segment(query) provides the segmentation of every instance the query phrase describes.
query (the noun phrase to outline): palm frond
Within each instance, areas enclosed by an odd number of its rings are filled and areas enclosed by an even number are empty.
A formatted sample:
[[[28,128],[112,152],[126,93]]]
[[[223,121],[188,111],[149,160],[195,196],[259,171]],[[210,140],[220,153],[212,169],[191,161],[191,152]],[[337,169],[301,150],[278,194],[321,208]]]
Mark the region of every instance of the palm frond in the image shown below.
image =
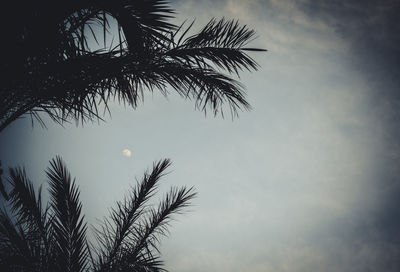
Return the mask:
[[[122,258],[118,266],[121,270],[122,271],[140,271],[146,272],[144,271],[161,272],[166,272],[167,270],[163,268],[164,263],[160,258],[159,256],[153,256],[149,254],[142,254],[137,257],[135,261],[133,261],[129,258]]]
[[[249,109],[250,107],[244,96],[243,86],[237,81],[216,71],[210,67],[200,67],[194,64],[189,64],[175,59],[171,60],[168,55],[162,55],[155,61],[148,60],[140,67],[133,62],[134,58],[129,55],[116,58],[109,54],[104,54],[101,61],[98,56],[86,57],[86,68],[83,73],[77,73],[75,67],[83,66],[81,62],[70,63],[70,68],[64,69],[61,78],[71,76],[75,78],[73,86],[64,84],[64,88],[71,91],[66,93],[57,100],[53,99],[48,103],[56,102],[63,111],[64,118],[71,114],[78,119],[83,112],[87,115],[81,115],[82,119],[99,115],[95,105],[101,101],[106,106],[110,98],[117,97],[119,101],[125,102],[135,108],[144,91],[144,87],[150,90],[158,89],[165,92],[167,86],[171,86],[185,98],[193,97],[198,108],[205,111],[208,105],[215,114],[222,110],[224,103],[228,104],[232,113],[236,113],[239,108]],[[93,78],[93,88],[81,93],[77,93],[73,91],[80,82],[86,81],[85,74],[95,71],[97,76]],[[112,66],[113,75],[107,70]],[[110,93],[110,89],[115,90]],[[72,97],[66,99],[66,96]]]
[[[174,188],[166,195],[157,208],[149,204],[149,200],[156,192],[159,180],[165,173],[171,162],[167,159],[154,163],[151,171],[146,171],[141,181],[136,184],[123,201],[117,203],[116,208],[112,209],[110,216],[96,232],[99,247],[89,243],[86,238],[86,225],[83,221],[84,217],[81,213],[82,206],[79,200],[79,191],[69,172],[59,156],[50,162],[50,166],[46,171],[49,183],[50,203],[46,208],[42,210],[40,192],[37,197],[35,192],[23,169],[10,169],[10,175],[9,182],[11,186],[10,197],[8,201],[13,219],[9,214],[6,209],[0,210],[0,266],[8,271],[140,271],[165,271],[158,247],[160,237],[168,233],[167,228],[173,215],[181,212],[195,195],[192,189],[183,188],[179,189]]]
[[[43,210],[41,200],[41,189],[40,187],[36,196],[32,183],[26,176],[25,170],[20,168],[10,168],[8,180],[10,190],[7,201],[9,209],[13,215],[13,221],[4,209],[1,214],[1,236],[5,238],[0,241],[0,247],[6,251],[2,256],[8,256],[7,267],[25,267],[28,271],[35,270],[48,271],[53,256],[51,252],[52,247],[51,230],[51,219],[48,215],[48,206]],[[13,260],[21,259],[20,262],[13,263]]]
[[[215,65],[220,68],[227,70],[228,73],[234,73],[239,77],[239,71],[246,70],[257,70],[258,64],[245,51],[267,51],[263,49],[244,47],[255,38],[255,30],[249,29],[246,25],[240,26],[237,20],[228,20],[222,19],[218,21],[214,18],[198,33],[187,37],[186,36],[194,23],[190,24],[178,40],[167,53],[171,57],[183,60],[191,64],[209,68]]]
[[[41,186],[38,191],[37,198],[31,181],[26,176],[25,170],[20,168],[16,169],[10,168],[9,173],[10,173],[9,182],[11,186],[11,190],[9,194],[9,202],[11,205],[11,211],[17,216],[17,225],[24,225],[27,229],[27,236],[30,240],[31,248],[35,251],[34,255],[38,258],[47,259],[50,255],[50,243],[49,232],[51,221],[48,216],[48,207],[42,209],[41,190]]]
[[[121,251],[126,244],[126,240],[129,236],[131,237],[137,235],[133,230],[138,220],[143,214],[145,211],[145,206],[147,201],[154,193],[160,178],[165,175],[165,171],[171,163],[169,159],[165,159],[154,164],[151,173],[146,172],[141,182],[136,185],[132,190],[129,196],[122,202],[117,202],[117,207],[111,210],[110,219],[106,219],[101,229],[97,233],[97,238],[99,239],[99,243],[105,247],[99,255],[98,266],[103,270],[110,267],[119,266]]]
[[[212,69],[206,69],[202,68],[178,65],[174,63],[166,63],[160,66],[161,70],[156,70],[159,67],[154,67],[153,69],[158,72],[158,80],[152,80],[158,83],[169,84],[185,98],[192,98],[195,102],[196,108],[206,112],[209,107],[214,114],[224,113],[223,106],[227,103],[232,115],[237,115],[238,110],[242,109],[250,109],[250,106],[244,97],[243,86],[237,81]]]
[[[135,260],[141,253],[145,256],[151,256],[155,253],[153,251],[159,252],[158,248],[159,238],[168,234],[168,230],[167,228],[172,218],[173,214],[181,213],[183,209],[189,205],[189,203],[197,194],[193,192],[193,188],[186,188],[184,187],[179,189],[173,187],[170,191],[159,205],[157,209],[150,209],[150,216],[139,226],[140,230],[138,232],[140,235],[136,242],[134,247],[127,253],[127,258]]]
[[[222,19],[218,21],[214,18],[208,22],[206,26],[198,33],[191,36],[183,40],[181,46],[189,48],[204,47],[213,47],[236,48],[243,48],[253,39],[255,35],[255,31],[250,29],[245,25],[241,26],[237,20],[228,20]]]
[[[44,230],[45,220],[46,215],[42,212],[41,193],[41,188],[39,188],[39,192],[37,198],[32,183],[26,176],[25,170],[20,168],[15,169],[11,168],[9,170],[10,176],[8,180],[11,186],[11,190],[9,195],[12,211],[16,213],[18,217],[18,221],[22,223],[28,222],[38,228],[38,230]]]
[[[155,67],[164,65],[181,66],[172,77],[184,79],[187,73],[179,75],[184,69],[194,69],[198,75],[203,72],[202,78],[211,76],[211,80],[189,82],[190,77],[185,80],[185,87],[191,85],[189,92],[201,94],[210,99],[197,101],[197,95],[192,96],[201,110],[211,107],[214,113],[223,112],[221,107],[226,102],[235,116],[240,108],[249,109],[248,104],[243,95],[237,95],[244,90],[231,78],[221,72],[239,75],[242,70],[257,70],[257,64],[247,53],[251,51],[264,51],[261,49],[245,47],[255,36],[254,31],[245,26],[241,26],[234,20],[212,20],[197,34],[188,36],[192,24],[184,30],[167,21],[175,14],[167,1],[161,0],[89,1],[68,1],[47,6],[39,3],[28,3],[22,13],[17,4],[13,4],[4,20],[5,25],[11,20],[15,22],[6,31],[6,35],[10,41],[2,52],[0,88],[0,131],[22,116],[27,114],[43,123],[41,119],[42,113],[49,115],[51,119],[61,124],[72,119],[83,123],[88,120],[102,120],[98,107],[102,103],[105,111],[109,110],[106,102],[111,97],[118,97],[120,102],[127,103],[135,107],[144,90],[160,89],[164,93],[167,86],[176,87],[172,79],[165,79],[166,73],[150,70]],[[117,45],[106,48],[106,35],[111,31],[109,22],[112,17],[117,23]],[[104,48],[93,50],[90,45],[91,39],[98,43],[103,38]],[[207,82],[215,82],[206,88],[201,87]],[[217,94],[212,94],[215,85]],[[184,33],[178,38],[181,29]],[[222,85],[229,88],[217,88]],[[173,74],[171,69],[168,76]],[[207,89],[207,96],[203,95]],[[218,97],[217,101],[211,97]],[[203,102],[208,103],[205,108]]]
[[[0,212],[0,261],[1,267],[4,267],[4,269],[27,269],[28,271],[34,267],[37,262],[31,247],[28,240],[26,231],[20,224],[16,224],[10,217],[4,207]]]
[[[82,206],[79,200],[79,191],[60,157],[58,157],[50,162],[51,166],[46,170],[50,186],[49,190],[51,199],[51,207],[54,214],[54,218],[52,226],[54,230],[54,234],[57,245],[57,263],[59,267],[59,271],[85,271],[87,264],[86,231],[86,224],[83,220],[84,218],[81,214],[81,210]]]

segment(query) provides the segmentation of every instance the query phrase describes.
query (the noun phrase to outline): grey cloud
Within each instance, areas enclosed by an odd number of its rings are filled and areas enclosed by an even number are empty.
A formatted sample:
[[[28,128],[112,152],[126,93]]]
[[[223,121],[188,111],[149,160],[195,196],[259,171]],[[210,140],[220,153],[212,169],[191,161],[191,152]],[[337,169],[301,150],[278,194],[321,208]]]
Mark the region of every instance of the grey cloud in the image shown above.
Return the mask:
[[[297,207],[305,203],[298,202],[292,208],[292,213],[297,211],[309,221],[310,229],[293,231],[299,235],[297,240],[287,234],[291,228],[284,224],[295,224],[294,229],[301,224],[298,220],[277,220],[284,231],[275,240],[269,235],[273,232],[274,216],[261,223],[266,233],[258,234],[264,238],[264,244],[256,242],[254,251],[247,249],[242,263],[252,264],[250,271],[257,271],[258,266],[264,271],[398,271],[400,264],[400,174],[398,168],[400,164],[400,132],[398,128],[400,117],[399,105],[400,95],[400,36],[399,1],[386,1],[370,0],[362,1],[324,0],[320,1],[304,0],[299,1],[271,0],[262,1],[218,1],[218,9],[202,12],[196,16],[216,16],[237,17],[255,27],[260,36],[261,42],[270,51],[268,60],[276,60],[278,64],[269,70],[267,62],[261,64],[268,72],[274,74],[274,69],[281,69],[289,82],[294,70],[305,77],[307,68],[304,62],[293,70],[293,64],[289,64],[291,59],[314,62],[310,73],[317,71],[315,63],[319,63],[320,70],[312,86],[324,88],[325,104],[307,105],[308,109],[315,110],[318,119],[310,119],[309,123],[292,129],[310,128],[311,124],[328,124],[334,128],[321,136],[322,125],[316,127],[314,137],[309,147],[318,146],[320,139],[334,140],[335,132],[339,133],[341,146],[348,140],[347,150],[327,149],[330,153],[326,162],[315,166],[321,173],[310,175],[310,179],[327,178],[327,174],[331,174],[329,196],[324,196],[322,186],[314,180],[308,192],[308,199],[313,199],[317,205],[325,205],[330,197],[339,205],[349,201],[343,207],[348,211],[337,215],[327,208],[328,214],[323,218],[324,209],[320,206],[304,214]],[[296,175],[309,171],[311,165],[305,164],[302,169],[294,168],[302,165],[302,159],[290,168],[293,175],[288,178],[283,171],[272,175],[276,168],[286,164],[283,158],[275,165],[269,162],[273,169],[264,175],[268,178],[273,177],[286,184],[296,181],[306,190],[304,181],[296,180]],[[363,119],[352,121],[356,103],[361,103],[365,107]],[[283,104],[279,103],[281,121],[288,121],[288,112],[294,114],[283,105],[289,104],[287,95]],[[361,165],[357,160],[366,158],[368,153],[363,154],[358,150],[367,150],[374,154],[370,164]],[[345,78],[352,80],[360,74],[364,83],[360,85],[339,82]],[[281,191],[274,201],[281,200],[284,205],[298,195],[286,196]],[[210,5],[210,1],[188,1],[196,11],[205,2]],[[367,98],[355,96],[352,102],[346,95],[357,93],[368,93]],[[337,68],[338,77],[334,77],[325,71]],[[362,173],[350,176],[348,168],[357,169]],[[298,88],[303,97],[307,95],[305,89],[292,84],[292,88]],[[314,90],[307,99],[313,100],[320,91]],[[332,164],[332,155],[339,153],[336,164]],[[332,190],[336,186],[345,188],[344,192]],[[295,144],[304,144],[301,138],[295,138]],[[301,155],[310,156],[310,151],[302,150]],[[325,96],[339,97],[338,103]],[[293,158],[287,157],[285,161],[292,161],[295,153],[291,152]],[[345,55],[345,61],[334,58]],[[339,61],[339,67],[334,66],[334,61]],[[356,195],[361,199],[351,201]],[[354,90],[355,85],[363,91]],[[338,91],[343,92],[343,96],[338,96]],[[281,87],[277,93],[285,92]],[[270,121],[268,128],[274,129]],[[304,139],[309,139],[310,135],[306,134]],[[274,187],[275,194],[280,190]],[[270,109],[274,105],[266,104]],[[347,77],[342,75],[351,72]],[[261,231],[255,227],[254,231]]]
[[[398,15],[400,11],[400,2],[393,0],[380,1],[376,0],[358,1],[351,1],[332,0],[328,1],[296,1],[297,6],[311,18],[315,20],[321,20],[335,29],[338,34],[348,41],[352,56],[350,60],[354,68],[362,73],[368,80],[368,87],[371,91],[370,111],[376,116],[373,127],[377,130],[381,130],[383,139],[382,148],[376,155],[375,167],[377,172],[371,178],[375,184],[371,185],[372,195],[377,199],[377,205],[353,230],[350,236],[364,246],[368,247],[367,251],[371,256],[367,259],[370,263],[374,261],[383,265],[380,270],[391,271],[400,268],[400,211],[400,174],[398,168],[400,164],[400,129],[400,109],[399,105],[400,95],[400,19]]]
[[[355,1],[332,0],[314,1],[309,0],[305,1],[297,1],[298,7],[306,13],[309,17],[320,20],[331,26],[351,44],[354,57],[352,60],[356,68],[360,70],[373,80],[377,82],[375,87],[379,89],[379,95],[389,94],[393,97],[400,98],[400,93],[397,88],[400,83],[400,18],[398,15],[400,11],[400,2],[395,0],[389,0],[381,1],[377,0]]]

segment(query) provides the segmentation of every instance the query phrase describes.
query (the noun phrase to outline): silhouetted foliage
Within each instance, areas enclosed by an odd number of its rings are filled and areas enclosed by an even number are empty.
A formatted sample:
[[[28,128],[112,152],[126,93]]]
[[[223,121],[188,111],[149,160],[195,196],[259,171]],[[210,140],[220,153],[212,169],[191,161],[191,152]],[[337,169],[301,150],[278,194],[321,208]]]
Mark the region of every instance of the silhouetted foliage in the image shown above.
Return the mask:
[[[100,104],[107,112],[110,99],[116,99],[135,108],[139,99],[143,97],[144,90],[159,90],[166,95],[166,89],[169,85],[183,97],[195,99],[196,107],[204,111],[209,107],[215,114],[222,111],[222,104],[228,104],[232,114],[237,114],[237,109],[246,109],[250,107],[245,99],[242,85],[228,74],[238,74],[243,70],[256,70],[257,64],[246,52],[264,50],[245,47],[254,37],[254,31],[233,21],[212,19],[198,34],[189,35],[192,24],[187,27],[175,25],[168,21],[175,14],[166,0],[71,0],[66,1],[8,1],[0,20],[3,27],[0,69],[1,76],[0,89],[0,131],[22,115],[29,114],[41,121],[39,113],[44,111],[55,121],[60,123],[72,119],[83,122],[87,120],[101,119]],[[115,19],[116,23],[116,37],[112,46],[105,41]],[[101,48],[95,50],[90,44],[91,40],[96,41]]]
[[[95,230],[97,243],[87,241],[86,233],[87,227],[82,214],[82,206],[79,200],[79,190],[62,160],[58,157],[51,161],[51,166],[46,170],[49,183],[50,202],[46,206],[42,205],[41,188],[36,194],[31,181],[27,178],[24,169],[10,169],[8,180],[11,189],[8,193],[8,206],[3,208],[0,212],[0,266],[2,271],[68,271],[72,272],[85,271],[165,271],[159,255],[159,238],[167,233],[167,229],[172,215],[183,211],[195,194],[191,188],[172,188],[156,208],[149,204],[149,199],[155,195],[157,186],[160,178],[165,175],[165,171],[170,164],[170,160],[163,160],[154,164],[151,173],[146,172],[143,178],[123,201],[117,203],[116,207],[110,211],[110,216],[100,227]]]

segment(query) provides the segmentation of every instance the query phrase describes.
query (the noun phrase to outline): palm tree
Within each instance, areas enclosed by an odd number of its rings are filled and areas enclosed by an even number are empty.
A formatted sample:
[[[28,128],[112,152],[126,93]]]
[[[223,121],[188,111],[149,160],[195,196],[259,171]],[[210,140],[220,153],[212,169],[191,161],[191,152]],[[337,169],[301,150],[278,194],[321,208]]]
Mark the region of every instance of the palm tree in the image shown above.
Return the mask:
[[[87,227],[82,214],[82,206],[79,200],[79,190],[62,160],[58,157],[50,162],[51,166],[46,170],[49,183],[50,202],[45,206],[42,205],[41,190],[36,194],[32,184],[28,179],[23,169],[10,169],[9,182],[8,205],[9,209],[3,208],[0,213],[0,266],[3,271],[67,271],[71,272],[90,271],[165,271],[159,255],[158,245],[160,236],[165,235],[172,215],[181,212],[195,195],[192,189],[182,188],[172,188],[166,195],[157,208],[150,205],[149,200],[155,193],[160,178],[165,175],[165,171],[170,164],[168,159],[154,164],[151,172],[146,172],[143,178],[131,191],[129,196],[117,204],[116,208],[111,210],[109,219],[105,219],[101,227],[95,229],[96,242],[89,242],[86,235]]]
[[[67,1],[10,1],[0,18],[3,31],[4,42],[2,44],[0,68],[1,79],[0,84],[0,131],[21,116],[28,114],[42,122],[39,112],[45,112],[55,121],[60,123],[71,119],[83,122],[90,120],[101,119],[100,105],[107,111],[110,100],[116,99],[135,108],[139,99],[143,98],[144,90],[159,90],[166,95],[168,86],[178,92],[182,97],[194,99],[197,108],[204,111],[211,109],[214,114],[223,113],[222,105],[227,103],[232,114],[236,115],[238,109],[248,109],[249,105],[244,96],[243,86],[231,76],[245,70],[257,70],[257,64],[246,52],[264,50],[245,46],[255,37],[255,32],[233,20],[211,20],[198,34],[190,34],[193,23],[177,26],[167,21],[173,17],[174,12],[166,0],[71,0]],[[109,38],[114,19],[116,23],[116,38],[111,43]],[[90,44],[92,40],[98,43],[100,49],[95,49]]]

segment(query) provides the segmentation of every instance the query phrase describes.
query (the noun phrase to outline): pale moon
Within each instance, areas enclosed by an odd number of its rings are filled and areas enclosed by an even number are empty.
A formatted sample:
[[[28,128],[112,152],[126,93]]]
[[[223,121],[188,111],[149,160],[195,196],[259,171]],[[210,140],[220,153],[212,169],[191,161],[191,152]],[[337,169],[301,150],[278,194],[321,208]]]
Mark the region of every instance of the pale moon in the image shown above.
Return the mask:
[[[122,152],[123,156],[130,157],[131,157],[131,151],[128,149],[124,149]]]

